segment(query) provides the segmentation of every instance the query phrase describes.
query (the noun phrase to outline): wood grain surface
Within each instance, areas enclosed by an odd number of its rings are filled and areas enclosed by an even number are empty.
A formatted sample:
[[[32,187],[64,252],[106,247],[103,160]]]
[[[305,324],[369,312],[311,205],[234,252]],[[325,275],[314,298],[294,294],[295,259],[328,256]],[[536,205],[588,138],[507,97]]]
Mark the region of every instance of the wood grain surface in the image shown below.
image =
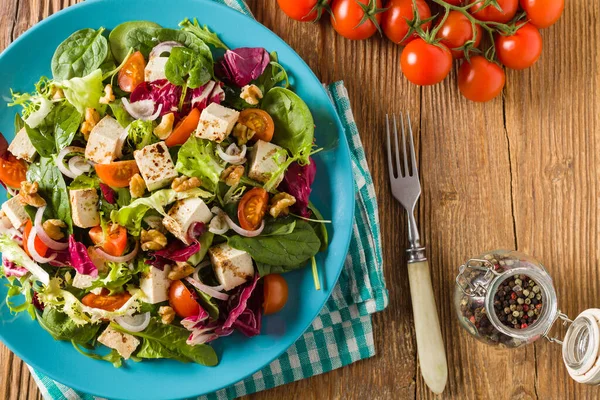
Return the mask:
[[[389,190],[384,154],[384,114],[408,110],[417,128],[423,195],[419,209],[420,228],[429,252],[434,287],[448,356],[449,380],[442,398],[469,399],[579,399],[600,397],[598,389],[574,384],[563,367],[560,347],[541,340],[533,346],[511,351],[492,350],[468,337],[457,325],[451,303],[457,267],[469,257],[494,248],[516,248],[535,256],[545,264],[555,281],[561,309],[573,318],[586,308],[599,307],[600,199],[600,73],[600,1],[570,0],[558,24],[542,32],[545,47],[539,63],[527,71],[508,71],[504,96],[484,105],[465,101],[457,91],[455,70],[440,86],[420,88],[410,84],[401,76],[399,62],[400,48],[379,37],[355,43],[337,35],[326,20],[316,25],[293,22],[280,12],[274,0],[254,0],[249,2],[257,19],[289,43],[305,60],[323,82],[345,80],[379,199],[386,278],[391,297],[388,309],[373,316],[377,356],[319,376],[250,396],[257,399],[392,399],[434,398],[422,381],[418,366],[404,250],[407,243],[405,216]],[[0,50],[41,19],[71,4],[68,0],[0,0]],[[0,399],[35,399],[41,397],[23,363],[0,343]]]

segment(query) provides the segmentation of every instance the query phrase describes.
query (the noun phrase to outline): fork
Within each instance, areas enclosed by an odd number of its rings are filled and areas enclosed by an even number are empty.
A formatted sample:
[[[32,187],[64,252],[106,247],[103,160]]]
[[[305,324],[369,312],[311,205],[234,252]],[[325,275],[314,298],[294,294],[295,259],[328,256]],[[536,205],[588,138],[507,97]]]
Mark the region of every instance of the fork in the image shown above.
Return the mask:
[[[401,113],[400,118],[401,128],[403,165],[400,160],[400,150],[398,142],[398,134],[395,114],[393,118],[393,131],[395,147],[393,152],[390,136],[390,120],[386,114],[387,146],[387,156],[390,182],[393,195],[400,203],[408,213],[408,232],[410,247],[407,251],[409,256],[408,263],[408,271],[416,335],[418,355],[423,378],[428,387],[435,393],[443,393],[447,380],[447,364],[444,345],[439,323],[428,263],[425,253],[425,247],[421,246],[419,233],[414,214],[414,210],[421,193],[421,187],[419,179],[410,118],[407,113],[410,153],[410,171],[406,144],[404,119]],[[397,176],[394,175],[394,164]]]

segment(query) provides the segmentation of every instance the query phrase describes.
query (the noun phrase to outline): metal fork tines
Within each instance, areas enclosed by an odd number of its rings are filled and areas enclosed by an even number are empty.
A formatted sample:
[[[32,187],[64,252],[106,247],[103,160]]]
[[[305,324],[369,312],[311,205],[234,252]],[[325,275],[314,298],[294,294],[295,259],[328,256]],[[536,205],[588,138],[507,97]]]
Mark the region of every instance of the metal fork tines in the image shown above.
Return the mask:
[[[414,217],[414,210],[421,193],[421,187],[419,179],[412,129],[410,118],[407,113],[408,136],[410,151],[410,156],[407,152],[405,126],[403,114],[400,115],[402,151],[399,145],[396,115],[393,116],[393,125],[394,147],[390,137],[390,123],[388,115],[386,115],[387,145],[387,154],[389,175],[393,196],[398,200],[408,213],[409,240],[410,246],[409,252],[410,256],[410,261],[418,261],[425,260],[424,249],[420,243],[420,237],[416,221]]]

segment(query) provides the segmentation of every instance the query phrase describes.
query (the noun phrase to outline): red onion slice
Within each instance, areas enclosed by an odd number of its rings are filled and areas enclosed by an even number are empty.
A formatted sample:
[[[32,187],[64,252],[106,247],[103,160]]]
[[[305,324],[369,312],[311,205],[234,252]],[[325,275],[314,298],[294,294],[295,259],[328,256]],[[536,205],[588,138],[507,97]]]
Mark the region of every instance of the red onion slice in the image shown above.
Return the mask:
[[[50,257],[43,257],[39,254],[35,248],[35,239],[37,236],[37,231],[36,227],[32,227],[28,238],[27,247],[31,256],[33,260],[39,263],[48,263],[53,260],[57,257],[57,253],[53,253]]]
[[[160,57],[163,53],[167,53],[170,54],[173,48],[176,47],[182,47],[184,46],[180,43],[175,41],[168,41],[160,43],[153,48],[149,55],[149,58]]]
[[[246,162],[245,154],[247,150],[246,145],[243,145],[241,151],[234,143],[228,147],[225,152],[221,147],[222,146],[217,146],[217,153],[222,159],[228,163],[235,165],[240,165]]]
[[[78,176],[83,174],[89,172],[92,166],[84,157],[80,156],[73,156],[68,162],[68,166],[71,171]]]
[[[114,256],[110,255],[101,249],[99,248],[95,248],[95,251],[98,255],[106,260],[114,262],[121,263],[127,262],[131,260],[137,255],[139,248],[139,242],[136,241],[136,245],[134,249],[128,254],[123,256]]]
[[[42,224],[42,220],[43,214],[47,206],[44,206],[37,209],[34,221],[34,227],[37,228],[37,235],[42,242],[48,247],[53,250],[64,250],[68,248],[68,243],[64,242],[59,242],[54,240],[49,237],[43,228]],[[29,249],[29,242],[28,247]]]
[[[229,295],[228,295],[219,291],[224,289],[222,285],[214,287],[208,286],[204,284],[198,280],[193,279],[189,277],[186,277],[185,280],[199,290],[208,295],[214,298],[225,301],[229,299]]]
[[[132,332],[141,332],[145,330],[148,326],[150,322],[151,316],[149,311],[145,313],[134,316],[127,316],[117,317],[113,320],[126,330]]]
[[[242,236],[249,237],[255,237],[261,234],[264,228],[265,224],[264,225],[264,220],[262,221],[260,227],[257,229],[252,231],[243,229],[239,226],[225,213],[225,215],[224,216],[230,228],[234,230],[237,233]]]
[[[124,108],[133,118],[145,121],[151,121],[156,120],[159,116],[163,106],[162,104],[158,104],[158,109],[154,112],[155,106],[155,102],[149,99],[145,100],[141,100],[133,103],[130,103],[127,98],[123,97],[122,102]]]
[[[67,154],[74,153],[78,153],[85,154],[85,149],[80,147],[74,146],[68,146],[61,150],[58,154],[56,162],[58,167],[62,174],[74,180],[78,175],[76,174],[70,169],[65,166],[64,159]]]

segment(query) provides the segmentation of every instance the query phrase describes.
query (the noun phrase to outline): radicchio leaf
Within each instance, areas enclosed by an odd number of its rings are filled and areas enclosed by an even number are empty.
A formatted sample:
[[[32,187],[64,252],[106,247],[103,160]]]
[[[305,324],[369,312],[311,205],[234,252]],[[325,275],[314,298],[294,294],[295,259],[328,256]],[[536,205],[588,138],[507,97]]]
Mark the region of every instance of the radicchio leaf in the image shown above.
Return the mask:
[[[108,203],[113,205],[116,204],[116,192],[109,186],[103,183],[99,183],[100,188],[103,196],[104,198]]]
[[[13,262],[3,257],[2,260],[4,272],[5,277],[13,277],[20,278],[26,275],[29,271],[26,269],[17,265]]]
[[[228,301],[229,314],[223,324],[223,328],[235,328],[247,336],[254,336],[260,334],[262,314],[262,305],[263,299],[262,290],[255,291],[259,278],[259,274],[255,274],[254,279],[250,282],[239,288],[237,292],[231,295]]]
[[[233,50],[227,50],[223,58],[215,66],[215,73],[224,81],[232,83],[239,87],[243,87],[259,77],[264,72],[270,61],[269,53],[263,48],[240,48]]]
[[[9,154],[8,150],[8,146],[9,146],[7,141],[3,134],[0,131],[0,158],[5,159],[7,159]]]
[[[94,264],[90,258],[86,247],[83,243],[77,242],[72,234],[69,238],[69,243],[70,263],[73,268],[79,273],[84,275],[88,275],[94,277],[98,277],[98,268]]]
[[[37,309],[42,312],[44,311],[45,307],[43,303],[40,300],[38,296],[38,293],[34,291],[33,294],[32,299],[32,303],[36,309]]]
[[[190,226],[187,233],[189,239],[192,240],[198,240],[207,230],[206,224],[202,223],[204,222],[196,221],[198,222],[193,222]]]
[[[172,84],[166,79],[162,79],[151,82],[144,82],[138,85],[131,94],[130,98],[130,102],[133,103],[144,100],[152,100],[155,104],[155,111],[158,110],[159,105],[163,104],[160,116],[170,113],[178,113],[178,107],[183,88]]]
[[[182,242],[174,239],[165,249],[153,252],[149,252],[148,255],[149,259],[144,262],[161,270],[164,270],[165,266],[174,264],[176,262],[185,262],[193,255],[200,251],[200,244],[198,241],[194,241],[191,245],[187,246]]]
[[[296,162],[292,163],[285,173],[284,178],[278,188],[278,190],[288,193],[296,199],[296,203],[292,207],[293,211],[306,218],[310,217],[310,211],[308,210],[309,198],[312,189],[311,187],[314,181],[316,174],[316,165],[313,159],[309,157],[309,164],[305,165],[301,165]]]

